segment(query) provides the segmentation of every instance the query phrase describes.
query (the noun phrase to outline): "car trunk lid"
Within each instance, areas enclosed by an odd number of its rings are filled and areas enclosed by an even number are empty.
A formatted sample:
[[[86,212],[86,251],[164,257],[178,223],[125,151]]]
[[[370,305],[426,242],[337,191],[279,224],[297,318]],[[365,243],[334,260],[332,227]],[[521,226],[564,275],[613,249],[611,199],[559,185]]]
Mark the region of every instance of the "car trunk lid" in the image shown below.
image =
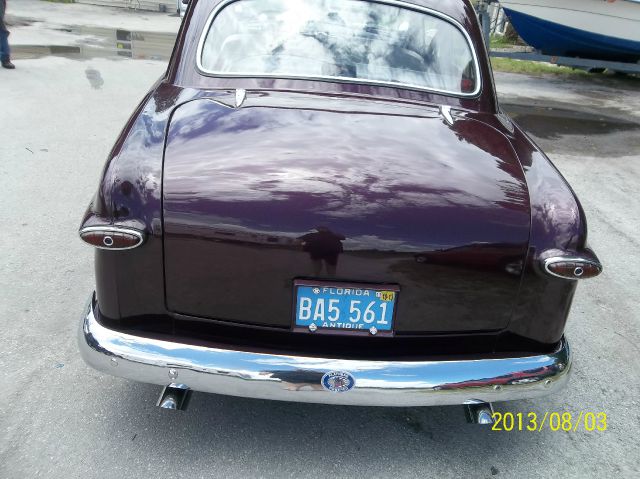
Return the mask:
[[[530,223],[529,199],[522,169],[506,137],[482,122],[455,114],[452,123],[427,106],[348,98],[337,100],[313,95],[271,92],[250,94],[241,108],[204,98],[176,108],[168,131],[163,177],[163,205],[166,300],[169,310],[183,315],[264,326],[288,328],[292,326],[293,280],[299,278],[380,284],[391,283],[400,286],[394,331],[398,334],[422,334],[500,330],[506,326],[517,296],[522,266],[527,251]],[[324,248],[333,253],[313,254],[305,237],[325,234]]]

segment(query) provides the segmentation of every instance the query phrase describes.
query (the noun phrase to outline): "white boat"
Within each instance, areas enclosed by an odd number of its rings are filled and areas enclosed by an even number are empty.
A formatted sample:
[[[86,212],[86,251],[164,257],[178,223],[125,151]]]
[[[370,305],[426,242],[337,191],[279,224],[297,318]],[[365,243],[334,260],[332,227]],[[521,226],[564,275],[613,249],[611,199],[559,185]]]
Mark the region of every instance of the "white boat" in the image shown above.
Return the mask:
[[[617,61],[640,62],[640,0],[500,0],[501,5],[519,35],[530,45],[545,54],[549,55],[588,58]]]

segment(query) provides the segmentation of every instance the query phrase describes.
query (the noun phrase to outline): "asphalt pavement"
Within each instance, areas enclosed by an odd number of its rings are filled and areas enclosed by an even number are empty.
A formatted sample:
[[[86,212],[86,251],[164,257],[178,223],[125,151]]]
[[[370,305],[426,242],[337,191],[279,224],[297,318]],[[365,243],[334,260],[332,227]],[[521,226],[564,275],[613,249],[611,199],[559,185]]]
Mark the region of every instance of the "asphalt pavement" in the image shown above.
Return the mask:
[[[58,5],[28,0],[9,3],[16,71],[0,70],[0,357],[0,478],[296,477],[383,477],[530,478],[639,477],[638,439],[640,382],[639,333],[640,129],[640,83],[616,78],[583,80],[503,74],[495,75],[503,105],[536,139],[573,186],[582,201],[590,226],[590,243],[606,267],[602,276],[579,285],[566,331],[576,359],[570,386],[556,395],[535,400],[496,404],[497,411],[544,414],[548,412],[607,413],[607,431],[499,432],[465,422],[461,407],[403,408],[360,408],[262,401],[195,393],[187,411],[175,413],[154,407],[160,388],[103,375],[85,365],[78,354],[76,336],[82,308],[93,286],[93,254],[76,236],[80,219],[95,190],[107,154],[124,123],[146,91],[163,72],[179,18],[80,5]],[[127,52],[117,47],[109,34],[122,25],[136,31],[139,44]]]

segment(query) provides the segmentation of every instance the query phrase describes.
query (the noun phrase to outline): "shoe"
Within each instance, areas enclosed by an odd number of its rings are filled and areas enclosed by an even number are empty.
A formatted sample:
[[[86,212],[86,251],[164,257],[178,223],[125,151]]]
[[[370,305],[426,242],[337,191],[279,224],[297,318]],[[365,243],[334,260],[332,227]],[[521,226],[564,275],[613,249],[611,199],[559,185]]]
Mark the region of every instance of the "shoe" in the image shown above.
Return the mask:
[[[15,69],[15,65],[9,60],[4,60],[6,61],[2,61],[2,67],[8,69]]]

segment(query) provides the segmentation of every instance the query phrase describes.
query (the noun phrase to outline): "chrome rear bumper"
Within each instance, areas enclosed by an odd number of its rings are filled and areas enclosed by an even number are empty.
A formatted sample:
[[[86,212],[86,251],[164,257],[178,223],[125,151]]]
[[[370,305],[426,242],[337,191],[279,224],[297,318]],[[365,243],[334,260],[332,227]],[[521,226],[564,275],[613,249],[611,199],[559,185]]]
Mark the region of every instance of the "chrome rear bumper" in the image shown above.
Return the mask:
[[[93,295],[84,312],[79,333],[79,345],[82,356],[89,365],[102,372],[138,381],[160,385],[179,384],[192,390],[236,396],[276,400],[344,405],[379,406],[418,406],[468,404],[532,398],[549,394],[561,389],[567,382],[571,368],[570,350],[565,339],[554,353],[526,357],[458,359],[443,361],[380,361],[336,359],[257,353],[195,346],[147,338],[119,332],[102,326],[94,315],[95,302]],[[338,381],[328,382],[326,374],[338,371]],[[330,391],[344,388],[343,392]]]

